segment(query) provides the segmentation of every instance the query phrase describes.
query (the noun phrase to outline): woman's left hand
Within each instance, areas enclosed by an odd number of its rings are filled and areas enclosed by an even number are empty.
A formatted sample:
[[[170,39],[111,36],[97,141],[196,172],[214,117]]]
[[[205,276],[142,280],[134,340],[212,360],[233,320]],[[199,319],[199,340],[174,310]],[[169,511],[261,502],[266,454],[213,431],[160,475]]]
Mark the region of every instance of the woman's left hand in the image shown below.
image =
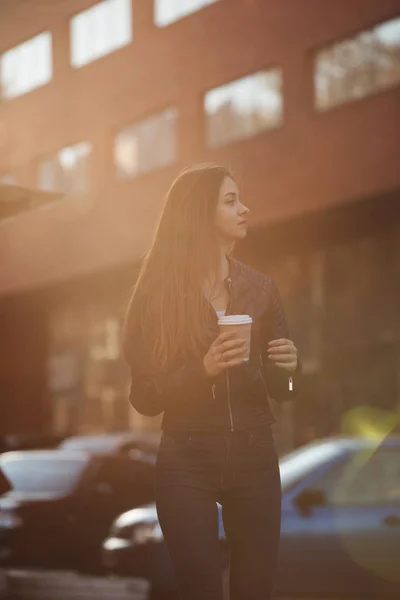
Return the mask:
[[[268,357],[276,366],[291,372],[295,370],[297,366],[298,360],[297,353],[298,355],[297,349],[294,344],[294,342],[288,339],[278,339],[268,342]]]

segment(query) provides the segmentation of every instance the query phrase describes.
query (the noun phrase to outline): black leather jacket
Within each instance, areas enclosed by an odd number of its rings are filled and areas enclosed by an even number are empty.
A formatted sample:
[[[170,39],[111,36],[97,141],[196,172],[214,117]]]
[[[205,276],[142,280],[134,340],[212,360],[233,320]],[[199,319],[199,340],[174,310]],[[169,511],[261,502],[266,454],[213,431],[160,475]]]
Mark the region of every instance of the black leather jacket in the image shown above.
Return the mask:
[[[225,432],[248,429],[265,424],[272,424],[274,420],[269,404],[268,395],[278,402],[291,399],[298,394],[301,375],[301,364],[299,360],[297,370],[291,373],[274,365],[267,355],[268,341],[280,338],[290,338],[282,304],[276,285],[271,278],[231,258],[229,283],[231,299],[227,314],[247,314],[253,317],[250,360],[242,365],[228,369],[216,377],[207,376],[201,359],[185,359],[165,374],[150,368],[148,359],[149,350],[146,346],[145,337],[139,329],[134,336],[134,351],[129,355],[132,377],[130,397],[131,404],[141,414],[152,417],[164,411],[162,426],[164,430],[188,430]],[[210,333],[208,346],[204,348],[203,356],[219,333],[216,313],[210,305]]]

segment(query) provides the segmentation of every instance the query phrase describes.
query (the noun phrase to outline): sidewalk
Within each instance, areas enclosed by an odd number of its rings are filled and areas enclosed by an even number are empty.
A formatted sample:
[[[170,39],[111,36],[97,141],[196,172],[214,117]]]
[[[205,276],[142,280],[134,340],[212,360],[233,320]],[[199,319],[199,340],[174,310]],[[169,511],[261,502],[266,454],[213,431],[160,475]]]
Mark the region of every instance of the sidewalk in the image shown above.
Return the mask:
[[[0,598],[8,600],[132,600],[147,600],[149,596],[149,583],[143,579],[104,577],[91,577],[67,571],[47,571],[16,569],[11,569],[7,571],[0,571]]]
[[[4,600],[2,599],[6,597],[6,572],[0,569],[0,600]]]
[[[0,600],[152,600],[149,582],[142,579],[115,577],[92,577],[66,571],[47,571],[16,569],[4,570],[0,569]],[[344,598],[333,597],[327,598],[318,597],[312,598],[290,598],[277,596],[274,600],[344,600]],[[352,597],[345,600],[366,600],[359,597]],[[368,600],[385,600],[382,598],[371,598]]]

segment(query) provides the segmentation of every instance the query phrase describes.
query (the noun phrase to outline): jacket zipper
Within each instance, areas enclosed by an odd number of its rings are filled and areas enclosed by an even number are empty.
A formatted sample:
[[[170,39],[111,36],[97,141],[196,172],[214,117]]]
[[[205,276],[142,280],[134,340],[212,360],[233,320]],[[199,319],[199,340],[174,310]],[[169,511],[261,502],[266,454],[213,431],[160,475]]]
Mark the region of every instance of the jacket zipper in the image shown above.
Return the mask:
[[[265,392],[267,396],[268,398],[269,396],[266,383],[264,377],[262,373],[262,369],[264,366],[263,358],[261,352],[259,356],[261,366],[258,370],[259,375],[262,381]]]
[[[226,384],[228,403],[229,416],[230,422],[231,432],[234,432],[234,428],[233,419],[232,409],[230,401],[230,383],[229,376],[227,370],[225,372]],[[216,395],[215,390],[216,386],[214,383],[212,386],[212,393],[213,399],[216,399]]]
[[[228,370],[227,368],[225,371],[226,384],[227,396],[229,415],[231,432],[234,432],[234,426],[232,408],[231,404],[230,391],[230,382]],[[230,275],[226,280],[228,284],[229,292],[229,302],[228,306],[226,310],[226,315],[228,315],[232,302],[232,291],[231,287],[232,281]]]
[[[227,368],[225,372],[226,378],[226,382],[227,394],[228,404],[229,416],[230,420],[231,432],[234,432],[234,428],[233,419],[232,409],[230,399],[230,382],[229,377],[228,370]]]

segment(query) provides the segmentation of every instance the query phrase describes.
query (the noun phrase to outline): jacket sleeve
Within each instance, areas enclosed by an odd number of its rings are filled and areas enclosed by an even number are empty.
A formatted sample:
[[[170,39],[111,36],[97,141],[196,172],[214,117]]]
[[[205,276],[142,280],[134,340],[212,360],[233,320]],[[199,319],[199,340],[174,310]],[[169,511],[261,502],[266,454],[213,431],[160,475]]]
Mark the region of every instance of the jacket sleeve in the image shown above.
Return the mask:
[[[130,403],[140,413],[146,416],[155,416],[161,413],[173,402],[184,395],[185,391],[209,381],[201,358],[188,360],[176,365],[169,370],[163,371],[155,366],[151,356],[150,335],[144,335],[141,324],[137,322],[128,344],[129,352],[125,352],[125,357],[131,369]]]
[[[129,398],[132,405],[138,412],[146,416],[156,416],[165,410],[177,397],[181,397],[185,390],[194,387],[207,380],[207,376],[204,367],[203,363],[200,359],[188,362],[173,370],[163,373],[148,370],[142,361],[131,363],[131,381],[130,394]]]
[[[301,385],[302,373],[302,367],[299,355],[296,369],[292,373],[274,364],[267,354],[269,341],[282,338],[291,339],[290,336],[284,311],[282,300],[275,282],[271,280],[271,287],[269,291],[270,295],[268,309],[266,310],[265,321],[263,351],[263,357],[264,371],[268,393],[275,401],[280,402],[291,400],[299,394]]]

